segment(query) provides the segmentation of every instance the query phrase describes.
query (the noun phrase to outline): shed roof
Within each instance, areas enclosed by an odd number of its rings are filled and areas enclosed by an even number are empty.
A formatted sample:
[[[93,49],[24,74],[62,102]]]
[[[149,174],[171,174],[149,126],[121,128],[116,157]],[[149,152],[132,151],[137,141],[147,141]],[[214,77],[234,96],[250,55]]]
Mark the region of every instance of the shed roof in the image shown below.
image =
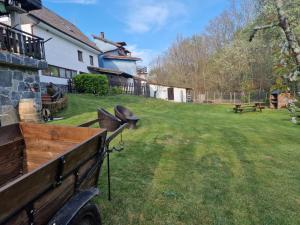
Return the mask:
[[[133,76],[129,74],[122,71],[110,69],[99,67],[94,67],[90,66],[87,68],[91,71],[92,71],[105,74],[109,74],[113,75],[122,76],[128,78],[133,78]]]
[[[192,89],[194,88],[182,85],[169,85],[167,84],[154,81],[150,81],[148,82],[150,85],[165,86],[163,87],[178,88],[188,89]]]

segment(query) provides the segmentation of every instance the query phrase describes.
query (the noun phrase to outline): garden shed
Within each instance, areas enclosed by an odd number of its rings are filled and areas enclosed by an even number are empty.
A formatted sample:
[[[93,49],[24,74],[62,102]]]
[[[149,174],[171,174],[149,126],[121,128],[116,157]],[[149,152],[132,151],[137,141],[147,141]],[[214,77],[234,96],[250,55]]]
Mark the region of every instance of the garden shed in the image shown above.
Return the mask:
[[[192,102],[193,100],[192,95],[193,97],[193,89],[188,87],[183,87],[168,85],[151,82],[149,83],[150,89],[150,97],[167,100],[177,102],[187,103],[188,102]]]

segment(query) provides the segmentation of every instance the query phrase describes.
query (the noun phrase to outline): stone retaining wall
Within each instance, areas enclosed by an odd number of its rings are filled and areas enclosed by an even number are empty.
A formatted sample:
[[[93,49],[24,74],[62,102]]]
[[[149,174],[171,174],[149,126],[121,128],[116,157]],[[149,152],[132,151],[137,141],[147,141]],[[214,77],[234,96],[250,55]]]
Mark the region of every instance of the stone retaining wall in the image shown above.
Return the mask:
[[[47,63],[44,61],[38,60],[24,56],[15,55],[8,52],[0,52],[0,114],[4,114],[1,118],[2,124],[3,125],[5,120],[5,114],[9,114],[7,113],[8,109],[10,114],[12,108],[17,108],[20,99],[35,99],[35,106],[37,111],[40,111],[42,106],[41,99],[41,92],[40,81],[38,71],[39,70],[47,68]]]

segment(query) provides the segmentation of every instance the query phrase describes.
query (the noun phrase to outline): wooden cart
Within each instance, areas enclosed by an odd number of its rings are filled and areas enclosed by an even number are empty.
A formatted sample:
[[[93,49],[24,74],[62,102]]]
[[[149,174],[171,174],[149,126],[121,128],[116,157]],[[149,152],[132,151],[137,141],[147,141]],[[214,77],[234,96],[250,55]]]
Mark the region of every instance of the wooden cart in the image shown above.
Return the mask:
[[[97,184],[102,163],[105,156],[105,150],[106,130],[90,128],[81,128],[54,126],[35,124],[21,123],[0,128],[0,225],[7,225],[77,225],[81,224],[100,225],[101,221],[99,212],[96,206],[89,201],[98,193]]]

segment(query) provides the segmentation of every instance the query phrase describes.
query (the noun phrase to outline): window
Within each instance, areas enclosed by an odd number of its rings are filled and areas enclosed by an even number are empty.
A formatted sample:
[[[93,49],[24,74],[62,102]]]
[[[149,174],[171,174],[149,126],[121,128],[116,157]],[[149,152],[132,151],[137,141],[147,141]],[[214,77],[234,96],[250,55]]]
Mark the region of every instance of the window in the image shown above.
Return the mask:
[[[94,65],[94,61],[93,56],[90,56],[90,65],[93,66]]]
[[[83,52],[78,50],[78,61],[83,62]]]
[[[42,71],[42,75],[58,77],[64,78],[71,79],[76,76],[77,72],[78,71],[72,70],[71,70],[55,66],[49,65],[48,68]]]
[[[59,71],[57,67],[49,65],[47,69],[43,70],[43,75],[53,76],[58,77],[59,75]]]
[[[63,68],[59,68],[59,73],[60,77],[65,78],[69,78],[67,77],[66,76],[66,70]]]
[[[72,79],[72,74],[71,70],[66,70],[66,77],[70,79],[71,77]]]

